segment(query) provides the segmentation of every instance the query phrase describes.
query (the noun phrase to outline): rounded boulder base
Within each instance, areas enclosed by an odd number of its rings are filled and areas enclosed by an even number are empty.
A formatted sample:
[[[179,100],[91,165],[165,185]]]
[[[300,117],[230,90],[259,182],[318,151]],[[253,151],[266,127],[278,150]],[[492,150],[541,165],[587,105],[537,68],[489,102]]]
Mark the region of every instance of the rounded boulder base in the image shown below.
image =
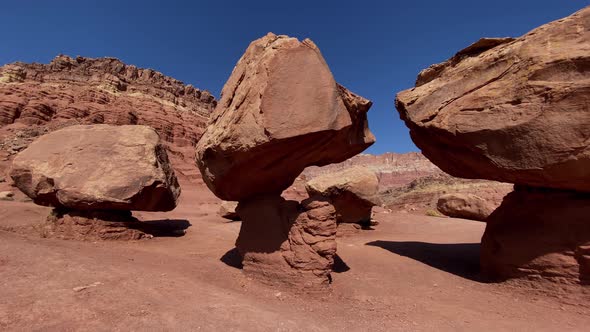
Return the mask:
[[[277,195],[264,195],[239,203],[237,211],[243,221],[239,236],[236,242],[236,246],[242,258],[243,269],[245,273],[266,284],[287,286],[293,288],[312,292],[327,289],[331,281],[331,273],[336,252],[336,220],[334,207],[324,198],[316,197],[310,198],[300,203],[293,201],[287,201]]]
[[[550,281],[565,284],[590,284],[590,194],[548,189],[536,189],[516,186],[513,192],[507,195],[499,208],[490,215],[482,241],[481,252],[481,265],[483,274],[495,281],[502,281],[513,278],[524,278]]]

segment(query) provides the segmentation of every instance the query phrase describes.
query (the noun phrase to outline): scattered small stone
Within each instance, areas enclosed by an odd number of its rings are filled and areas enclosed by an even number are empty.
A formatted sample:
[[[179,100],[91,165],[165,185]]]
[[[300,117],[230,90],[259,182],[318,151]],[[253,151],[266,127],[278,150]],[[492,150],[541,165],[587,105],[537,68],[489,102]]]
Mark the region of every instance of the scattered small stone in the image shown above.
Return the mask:
[[[14,200],[14,193],[10,191],[4,191],[0,192],[0,200],[5,201],[10,201]]]
[[[89,288],[96,287],[103,284],[100,282],[95,282],[93,283],[88,285],[76,287],[73,288],[73,291],[78,292],[85,290]]]

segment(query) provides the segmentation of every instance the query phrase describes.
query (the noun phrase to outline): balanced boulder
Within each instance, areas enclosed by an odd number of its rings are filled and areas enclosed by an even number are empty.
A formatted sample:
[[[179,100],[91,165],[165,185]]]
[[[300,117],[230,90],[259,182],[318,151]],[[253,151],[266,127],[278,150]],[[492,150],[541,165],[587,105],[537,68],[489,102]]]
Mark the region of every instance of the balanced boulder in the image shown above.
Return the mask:
[[[212,121],[197,146],[197,162],[206,184],[221,199],[238,201],[258,194],[271,193],[279,194],[292,184],[305,167],[312,165],[320,166],[345,160],[363,151],[376,140],[368,128],[366,113],[372,105],[370,101],[354,94],[336,83],[317,46],[309,38],[301,42],[294,38],[269,34],[264,37],[252,42],[237,64],[222,91],[221,99],[212,116]]]
[[[316,196],[302,202],[284,200],[280,195],[308,165],[323,165],[344,161],[370,146],[376,140],[368,128],[367,115],[371,102],[352,93],[336,83],[317,46],[310,40],[299,41],[294,38],[270,34],[252,42],[237,64],[222,91],[221,99],[203,136],[197,145],[197,163],[205,182],[214,194],[224,200],[238,201],[237,213],[243,222],[236,246],[242,258],[244,272],[266,282],[300,286],[307,290],[329,284],[336,248],[336,220],[334,207],[324,197]]]
[[[443,170],[457,177],[480,178],[515,183],[515,190],[506,196],[500,207],[488,217],[485,234],[482,239],[481,266],[488,277],[499,280],[517,277],[529,277],[569,283],[587,283],[590,278],[589,258],[590,238],[590,220],[588,216],[590,201],[590,67],[590,6],[570,16],[542,26],[519,38],[482,39],[442,64],[434,65],[419,74],[415,88],[397,94],[396,105],[401,117],[409,128],[412,139],[428,158]]]
[[[99,125],[78,125],[65,128],[42,136],[17,155],[13,162],[10,175],[19,189],[32,199],[36,204],[76,210],[121,210],[168,211],[175,208],[181,190],[166,153],[155,130],[146,126],[129,125],[121,126]]]
[[[332,173],[328,173],[317,177],[307,182],[306,189],[310,197],[320,195],[329,198],[336,209],[337,219],[338,223],[354,223],[369,226],[371,221],[371,215],[372,207],[378,204],[378,179],[374,172],[364,167],[356,166]]]
[[[487,217],[491,214],[494,209],[487,201],[477,195],[466,193],[455,193],[451,194],[445,194],[439,197],[437,204],[437,210],[448,217],[468,219],[479,221],[485,221]]]

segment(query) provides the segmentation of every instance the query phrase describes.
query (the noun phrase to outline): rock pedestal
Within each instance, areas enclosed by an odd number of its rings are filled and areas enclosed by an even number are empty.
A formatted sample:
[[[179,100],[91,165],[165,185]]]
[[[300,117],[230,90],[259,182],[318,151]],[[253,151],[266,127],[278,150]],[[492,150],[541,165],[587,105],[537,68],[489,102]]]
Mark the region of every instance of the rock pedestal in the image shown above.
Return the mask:
[[[590,194],[548,189],[543,189],[517,186],[514,191],[506,196],[500,207],[493,212],[487,220],[487,227],[482,239],[481,256],[482,271],[488,276],[499,281],[516,277],[540,278],[565,283],[590,284]]]
[[[309,290],[322,289],[330,283],[331,279],[330,275],[334,261],[336,250],[336,221],[334,208],[324,197],[312,197],[300,203],[293,201],[288,201],[277,195],[262,195],[239,203],[237,211],[243,221],[239,236],[236,242],[236,246],[243,259],[243,268],[245,273],[254,276],[259,280],[271,284],[286,285],[297,288]]]
[[[375,138],[368,128],[367,113],[372,103],[336,83],[318,47],[309,39],[302,41],[286,36],[270,34],[252,42],[236,65],[221,94],[221,98],[211,118],[211,122],[196,147],[196,162],[209,189],[222,200],[239,201],[237,212],[243,223],[236,246],[243,257],[244,272],[260,280],[307,288],[327,286],[336,250],[335,234],[336,226],[334,207],[323,198],[315,198],[299,203],[282,199],[280,194],[290,186],[305,168],[312,165],[319,166],[341,162],[361,152],[374,143]]]

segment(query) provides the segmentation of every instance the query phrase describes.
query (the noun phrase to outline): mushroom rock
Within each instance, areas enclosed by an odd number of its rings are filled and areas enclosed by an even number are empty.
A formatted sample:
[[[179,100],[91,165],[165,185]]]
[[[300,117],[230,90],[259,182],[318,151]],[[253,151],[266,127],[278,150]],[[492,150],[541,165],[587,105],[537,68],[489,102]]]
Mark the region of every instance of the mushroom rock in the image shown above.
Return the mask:
[[[16,186],[37,204],[55,207],[54,215],[64,216],[69,214],[77,218],[100,219],[106,221],[120,221],[137,222],[135,218],[131,217],[130,210],[149,211],[169,211],[176,207],[181,190],[159,136],[153,128],[137,125],[112,126],[108,125],[75,125],[46,134],[37,139],[14,158],[10,174]]]
[[[336,245],[332,230],[336,228],[336,221],[329,203],[323,197],[316,197],[304,203],[283,200],[279,195],[290,186],[305,167],[313,165],[319,166],[343,161],[363,151],[376,140],[369,130],[366,114],[371,105],[370,101],[354,94],[336,83],[317,46],[309,38],[301,42],[294,38],[269,34],[252,42],[237,64],[222,91],[221,98],[213,114],[209,125],[197,146],[196,161],[205,182],[214,194],[224,200],[239,202],[237,211],[243,222],[237,247],[243,258],[244,271],[249,274],[267,277],[260,280],[293,284],[324,285],[328,283]]]
[[[306,189],[310,197],[317,195],[323,196],[329,198],[330,202],[335,206],[338,223],[353,223],[368,227],[371,223],[371,214],[373,206],[378,205],[378,196],[377,196],[379,184],[377,177],[374,172],[366,168],[357,166],[345,169],[338,172],[325,174],[317,177],[307,182]]]
[[[513,277],[534,276],[579,284],[588,274],[587,246],[590,236],[583,221],[590,222],[584,210],[590,203],[590,84],[590,6],[570,16],[542,26],[517,39],[482,39],[445,62],[431,67],[420,73],[414,88],[398,93],[395,106],[408,127],[413,140],[427,158],[451,175],[468,178],[480,178],[515,183],[519,189],[508,195],[500,207],[489,217],[482,243],[481,265],[489,277],[500,279]]]

